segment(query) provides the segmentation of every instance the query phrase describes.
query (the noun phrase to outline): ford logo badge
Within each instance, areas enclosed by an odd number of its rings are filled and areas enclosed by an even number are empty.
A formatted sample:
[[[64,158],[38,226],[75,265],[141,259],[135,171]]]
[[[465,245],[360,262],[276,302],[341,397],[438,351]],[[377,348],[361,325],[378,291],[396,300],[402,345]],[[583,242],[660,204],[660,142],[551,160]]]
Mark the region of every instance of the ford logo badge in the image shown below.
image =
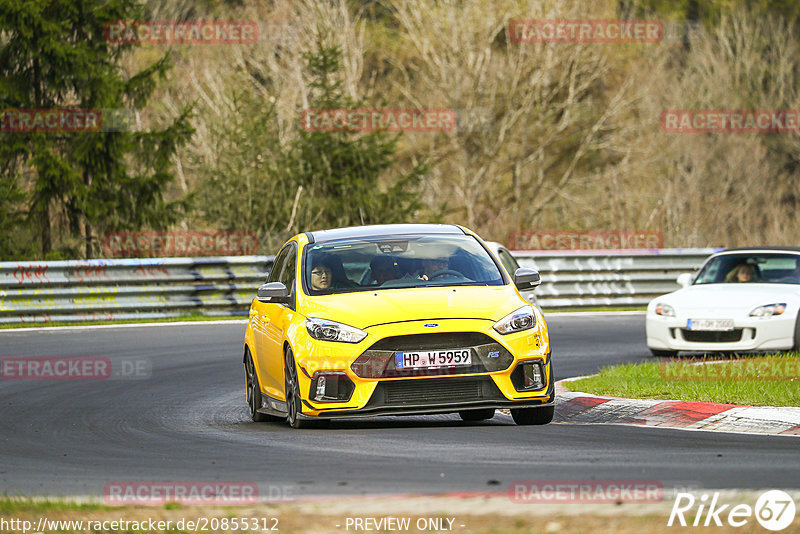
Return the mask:
[[[423,325],[423,326],[427,328],[435,328],[441,326],[437,323],[427,323]]]

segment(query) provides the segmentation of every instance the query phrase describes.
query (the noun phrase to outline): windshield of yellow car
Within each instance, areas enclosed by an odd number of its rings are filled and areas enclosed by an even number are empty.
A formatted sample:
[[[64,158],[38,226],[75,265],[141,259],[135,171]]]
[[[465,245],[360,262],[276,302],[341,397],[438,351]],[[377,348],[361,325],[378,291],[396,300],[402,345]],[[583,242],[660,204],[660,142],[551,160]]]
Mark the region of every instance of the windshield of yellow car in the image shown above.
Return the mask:
[[[506,283],[498,266],[483,246],[471,235],[438,235],[434,236],[396,236],[340,240],[306,245],[303,266],[303,285],[307,294],[312,295],[372,290],[464,285],[502,285]]]

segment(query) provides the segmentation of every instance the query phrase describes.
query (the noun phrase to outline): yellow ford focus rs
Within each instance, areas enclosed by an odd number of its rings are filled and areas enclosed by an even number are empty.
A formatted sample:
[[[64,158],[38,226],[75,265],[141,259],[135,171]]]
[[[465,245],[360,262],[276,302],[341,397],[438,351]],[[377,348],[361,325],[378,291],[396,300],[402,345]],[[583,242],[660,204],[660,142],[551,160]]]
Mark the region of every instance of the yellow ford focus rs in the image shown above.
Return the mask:
[[[461,226],[408,224],[355,227],[302,233],[289,240],[276,256],[267,282],[259,288],[250,310],[243,346],[247,401],[253,421],[286,420],[294,428],[335,418],[387,415],[457,413],[467,422],[493,418],[496,409],[508,408],[516,424],[546,424],[552,421],[555,395],[548,330],[540,311],[523,299],[519,292],[535,288],[540,282],[537,271],[523,268],[509,274],[479,237]]]

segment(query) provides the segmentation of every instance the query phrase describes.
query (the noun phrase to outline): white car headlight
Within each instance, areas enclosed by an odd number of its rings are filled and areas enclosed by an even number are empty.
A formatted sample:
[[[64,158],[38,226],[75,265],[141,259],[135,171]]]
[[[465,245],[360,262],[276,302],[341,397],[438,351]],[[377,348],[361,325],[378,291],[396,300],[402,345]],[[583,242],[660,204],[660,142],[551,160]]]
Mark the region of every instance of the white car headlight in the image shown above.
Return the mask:
[[[786,308],[786,303],[777,303],[758,307],[751,311],[749,315],[752,317],[768,317],[775,316],[783,314]]]
[[[496,331],[503,335],[527,330],[533,328],[536,324],[536,317],[533,309],[531,305],[526,305],[509,314],[497,322],[493,327]]]
[[[306,327],[311,337],[318,340],[351,343],[357,343],[363,340],[367,335],[367,333],[357,328],[340,323],[328,320],[315,318],[307,318],[306,323]]]
[[[662,316],[669,317],[675,317],[675,311],[673,307],[667,304],[662,303],[658,303],[655,307],[655,313]]]

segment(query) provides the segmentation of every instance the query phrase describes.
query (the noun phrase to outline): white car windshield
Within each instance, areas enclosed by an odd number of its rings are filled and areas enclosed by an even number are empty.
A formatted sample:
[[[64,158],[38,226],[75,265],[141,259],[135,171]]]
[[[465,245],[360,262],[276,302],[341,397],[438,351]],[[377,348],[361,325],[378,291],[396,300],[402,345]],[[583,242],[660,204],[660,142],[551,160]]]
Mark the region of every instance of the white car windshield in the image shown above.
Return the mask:
[[[792,254],[768,253],[740,253],[720,255],[710,260],[703,268],[693,284],[737,283],[761,283],[800,284],[800,255]]]
[[[340,240],[306,246],[303,267],[305,291],[312,295],[372,290],[462,285],[504,285],[503,277],[498,267],[483,246],[472,235],[436,236],[397,236]]]

